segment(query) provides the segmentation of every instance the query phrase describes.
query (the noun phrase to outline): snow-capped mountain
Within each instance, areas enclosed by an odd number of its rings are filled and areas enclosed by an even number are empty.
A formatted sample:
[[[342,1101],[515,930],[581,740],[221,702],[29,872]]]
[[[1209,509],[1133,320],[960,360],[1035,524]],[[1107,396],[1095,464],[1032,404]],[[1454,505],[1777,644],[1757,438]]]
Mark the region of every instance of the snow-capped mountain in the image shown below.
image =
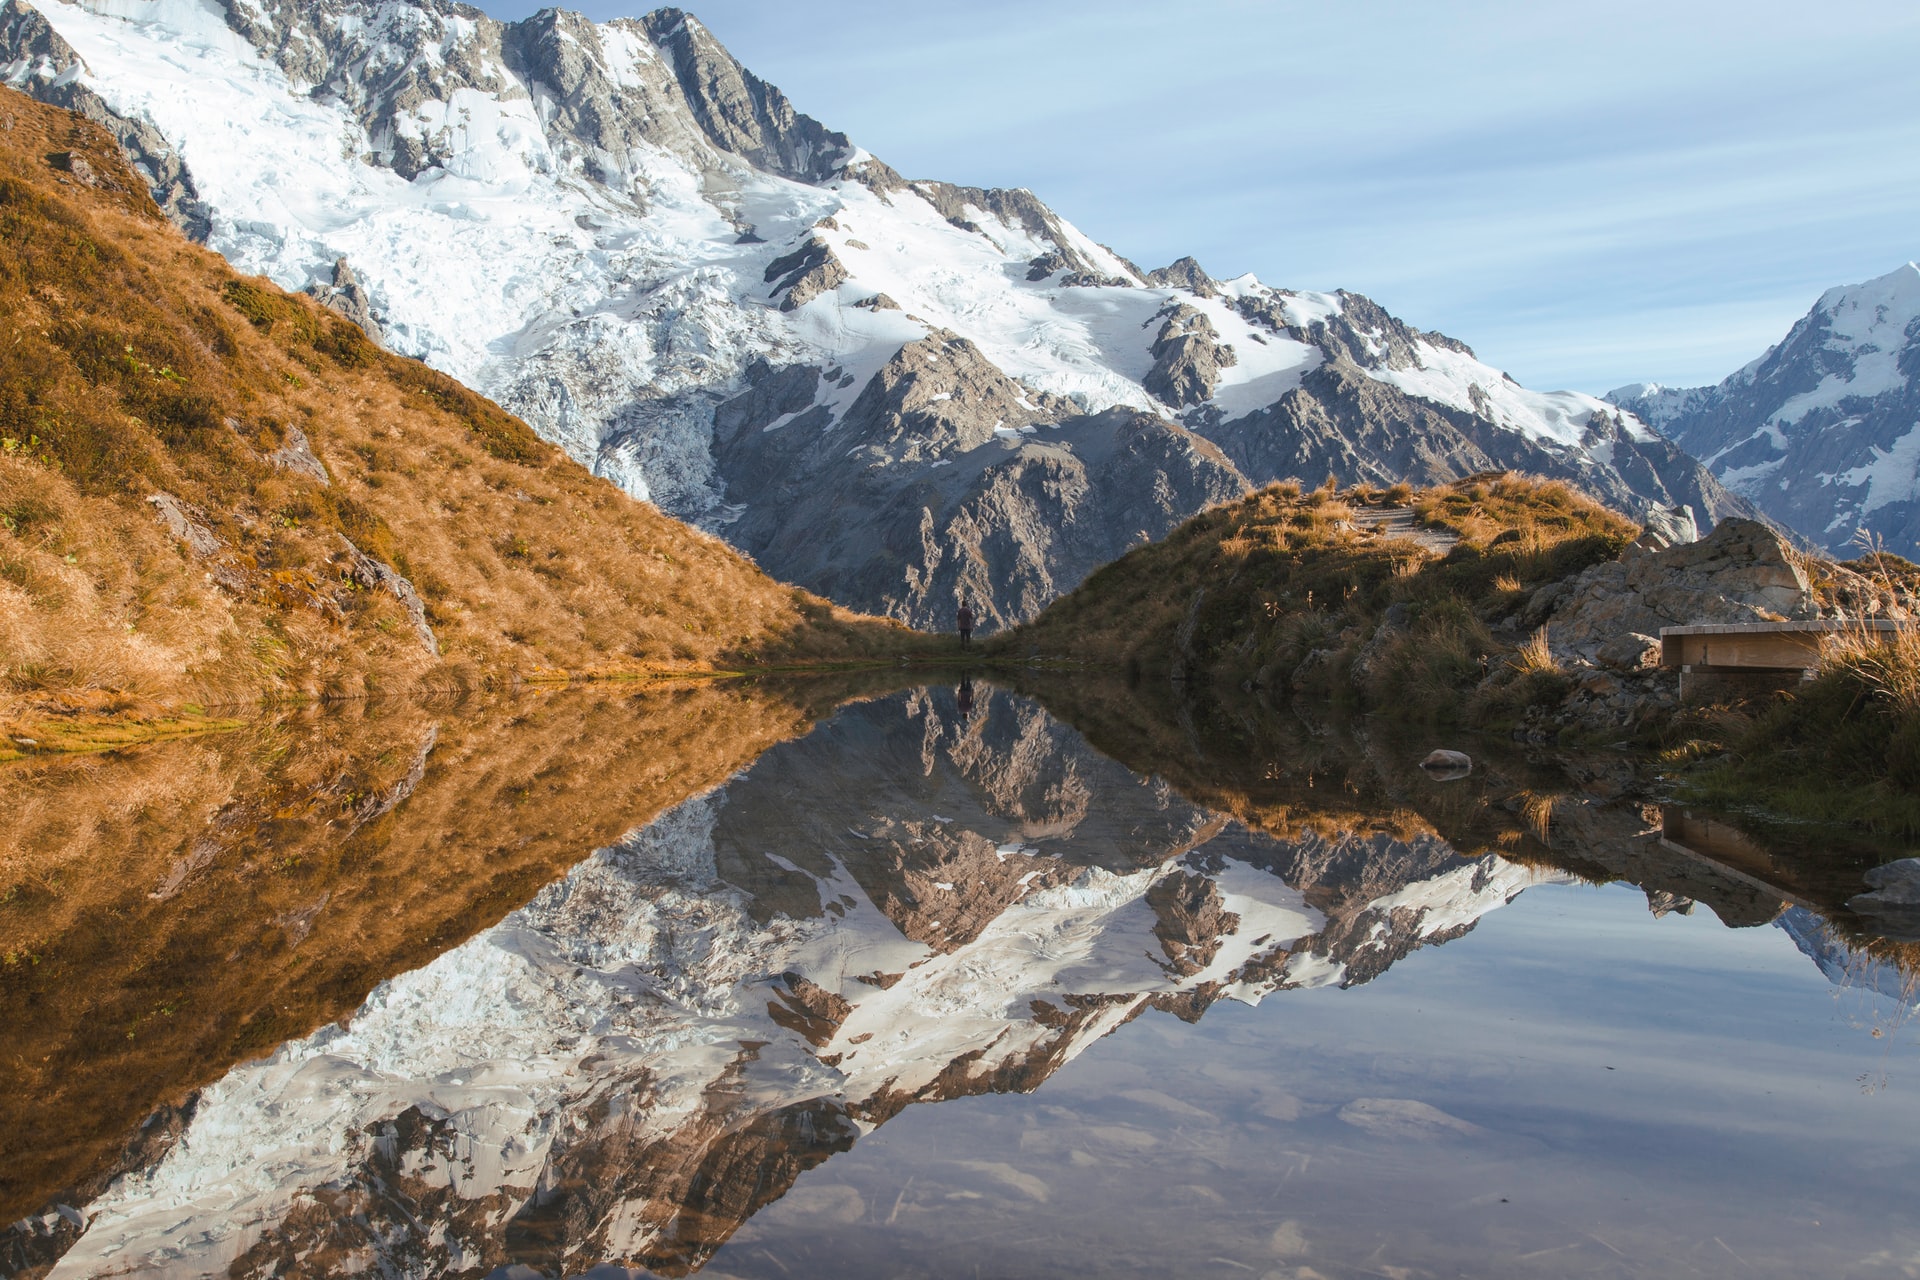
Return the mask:
[[[999,622],[1027,617],[1098,565],[1208,504],[1274,478],[1427,481],[1501,466],[1568,478],[1625,510],[1685,504],[1702,523],[1749,510],[1680,450],[1631,416],[1587,395],[1526,391],[1454,340],[1408,327],[1360,295],[1290,292],[1248,277],[1216,282],[1189,259],[1146,273],[1067,224],[1030,193],[908,181],[741,67],[697,20],[674,9],[601,24],[556,9],[510,24],[449,0],[8,0],[0,10],[0,71],[7,84],[96,117],[115,131],[179,223],[238,264],[369,319],[386,342],[485,391],[614,482],[730,539],[778,576],[919,624],[944,622],[963,593]]]
[[[1606,399],[1650,423],[1705,460],[1725,485],[1750,499],[1770,516],[1841,557],[1858,554],[1857,532],[1862,529],[1898,555],[1920,556],[1920,266],[1910,262],[1879,278],[1827,291],[1777,346],[1715,386],[1682,389],[1635,383],[1610,392]]]
[[[1220,998],[1256,1002],[1278,990],[1363,983],[1418,947],[1456,937],[1532,883],[1566,879],[1487,855],[1465,859],[1438,836],[1359,830],[1274,841],[1133,775],[1026,700],[983,689],[965,713],[944,693],[920,691],[850,708],[805,740],[781,745],[723,788],[689,801],[584,863],[493,929],[378,988],[352,1017],[234,1070],[200,1094],[179,1137],[156,1163],[130,1171],[77,1214],[86,1225],[51,1275],[348,1272],[424,1277],[517,1264],[566,1275],[615,1259],[668,1275],[688,1274],[802,1173],[915,1103],[1034,1088],[1109,1032],[1152,1008],[1195,1020]]]

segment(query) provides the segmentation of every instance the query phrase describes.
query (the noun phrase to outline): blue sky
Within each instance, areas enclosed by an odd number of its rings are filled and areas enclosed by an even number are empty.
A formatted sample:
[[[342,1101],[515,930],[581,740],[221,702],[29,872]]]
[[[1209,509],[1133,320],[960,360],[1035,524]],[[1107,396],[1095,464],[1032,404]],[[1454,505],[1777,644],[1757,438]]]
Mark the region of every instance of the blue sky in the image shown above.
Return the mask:
[[[1530,386],[1600,391],[1636,379],[1685,384],[1716,381],[1775,342],[1825,288],[1877,276],[1920,254],[1920,5],[1909,0],[1584,2],[1184,0],[1180,3],[896,0],[705,0],[689,7],[740,59],[812,114],[909,175],[976,185],[1028,187],[1091,235],[1148,268],[1189,253],[1220,277],[1251,271],[1277,286],[1363,291],[1412,324],[1453,334]],[[597,19],[644,11],[646,5],[589,2],[579,7]],[[515,19],[539,6],[493,0],[488,11]]]

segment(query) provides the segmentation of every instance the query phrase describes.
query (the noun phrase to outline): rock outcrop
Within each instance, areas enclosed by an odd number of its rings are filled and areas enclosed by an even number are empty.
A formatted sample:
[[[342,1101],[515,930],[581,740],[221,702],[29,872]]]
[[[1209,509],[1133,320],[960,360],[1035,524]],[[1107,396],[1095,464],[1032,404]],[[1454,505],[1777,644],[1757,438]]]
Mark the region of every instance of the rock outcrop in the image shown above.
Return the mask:
[[[424,603],[411,581],[386,564],[364,553],[342,533],[337,537],[351,576],[362,588],[384,590],[402,606],[422,646],[429,654],[437,657],[440,651],[438,641],[429,624]]]
[[[1657,637],[1662,627],[1813,619],[1821,608],[1799,558],[1776,531],[1748,519],[1722,521],[1706,538],[1653,553],[1631,548],[1621,559],[1605,563],[1537,591],[1526,608],[1525,620],[1545,622],[1552,648],[1583,661],[1598,661],[1604,651],[1617,660],[1622,654],[1609,648],[1628,636]]]
[[[1190,306],[1182,304],[1175,306],[1149,349],[1155,363],[1141,384],[1161,401],[1178,408],[1193,407],[1212,399],[1222,370],[1238,363],[1233,349],[1220,343],[1218,334],[1209,320]]]
[[[305,291],[329,309],[351,321],[376,343],[382,342],[382,330],[374,314],[371,297],[345,258],[334,262],[328,283],[316,281],[308,285]]]
[[[771,287],[771,295],[780,298],[780,310],[791,312],[845,282],[849,277],[844,266],[824,242],[813,238],[792,252],[774,260],[764,271],[763,278]]]

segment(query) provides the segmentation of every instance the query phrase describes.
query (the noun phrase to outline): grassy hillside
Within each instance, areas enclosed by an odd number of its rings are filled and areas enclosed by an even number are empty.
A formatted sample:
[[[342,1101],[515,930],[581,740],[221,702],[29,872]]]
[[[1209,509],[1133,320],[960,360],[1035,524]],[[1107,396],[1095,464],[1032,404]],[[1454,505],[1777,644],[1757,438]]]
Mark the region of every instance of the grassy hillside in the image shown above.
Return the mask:
[[[733,551],[593,477],[495,405],[423,365],[380,350],[348,321],[259,279],[245,279],[166,223],[105,133],[79,118],[0,90],[0,733],[38,712],[247,704],[264,697],[456,686],[562,672],[680,672],[874,656],[914,643],[912,635],[772,581]]]
[[[1100,570],[1029,625],[997,641],[997,650],[1161,675],[1337,694],[1353,691],[1384,701],[1449,695],[1482,677],[1482,659],[1499,648],[1489,627],[1537,587],[1616,554],[1638,533],[1636,526],[1562,485],[1500,474],[1421,490],[1317,489],[1282,483],[1195,517],[1161,542],[1141,547]],[[1397,605],[1391,639],[1370,653],[1361,649]]]

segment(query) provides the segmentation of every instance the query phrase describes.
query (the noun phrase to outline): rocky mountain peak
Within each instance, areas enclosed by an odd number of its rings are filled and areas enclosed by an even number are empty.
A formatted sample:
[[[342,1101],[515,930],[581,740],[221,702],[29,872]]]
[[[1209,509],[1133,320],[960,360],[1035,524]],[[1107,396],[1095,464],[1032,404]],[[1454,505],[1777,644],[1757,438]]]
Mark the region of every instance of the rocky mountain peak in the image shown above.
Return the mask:
[[[1164,402],[1179,408],[1201,405],[1213,397],[1221,371],[1238,363],[1234,349],[1220,342],[1218,333],[1205,315],[1183,303],[1172,307],[1150,350],[1155,363],[1142,382],[1146,390]]]
[[[1192,256],[1183,256],[1167,266],[1155,269],[1146,274],[1147,282],[1154,285],[1181,288],[1202,298],[1216,297],[1216,284]]]
[[[1715,386],[1683,389],[1636,382],[1614,390],[1607,399],[1642,417],[1703,458],[1723,481],[1770,516],[1838,555],[1852,554],[1861,532],[1905,557],[1920,554],[1920,266],[1909,262],[1878,278],[1826,291],[1780,343]]]
[[[638,21],[653,42],[670,55],[682,93],[704,131],[719,149],[739,156],[762,171],[805,182],[821,182],[836,174],[842,164],[853,158],[854,148],[845,134],[831,131],[812,118],[796,112],[783,92],[746,70],[698,20],[678,9],[659,9]]]

